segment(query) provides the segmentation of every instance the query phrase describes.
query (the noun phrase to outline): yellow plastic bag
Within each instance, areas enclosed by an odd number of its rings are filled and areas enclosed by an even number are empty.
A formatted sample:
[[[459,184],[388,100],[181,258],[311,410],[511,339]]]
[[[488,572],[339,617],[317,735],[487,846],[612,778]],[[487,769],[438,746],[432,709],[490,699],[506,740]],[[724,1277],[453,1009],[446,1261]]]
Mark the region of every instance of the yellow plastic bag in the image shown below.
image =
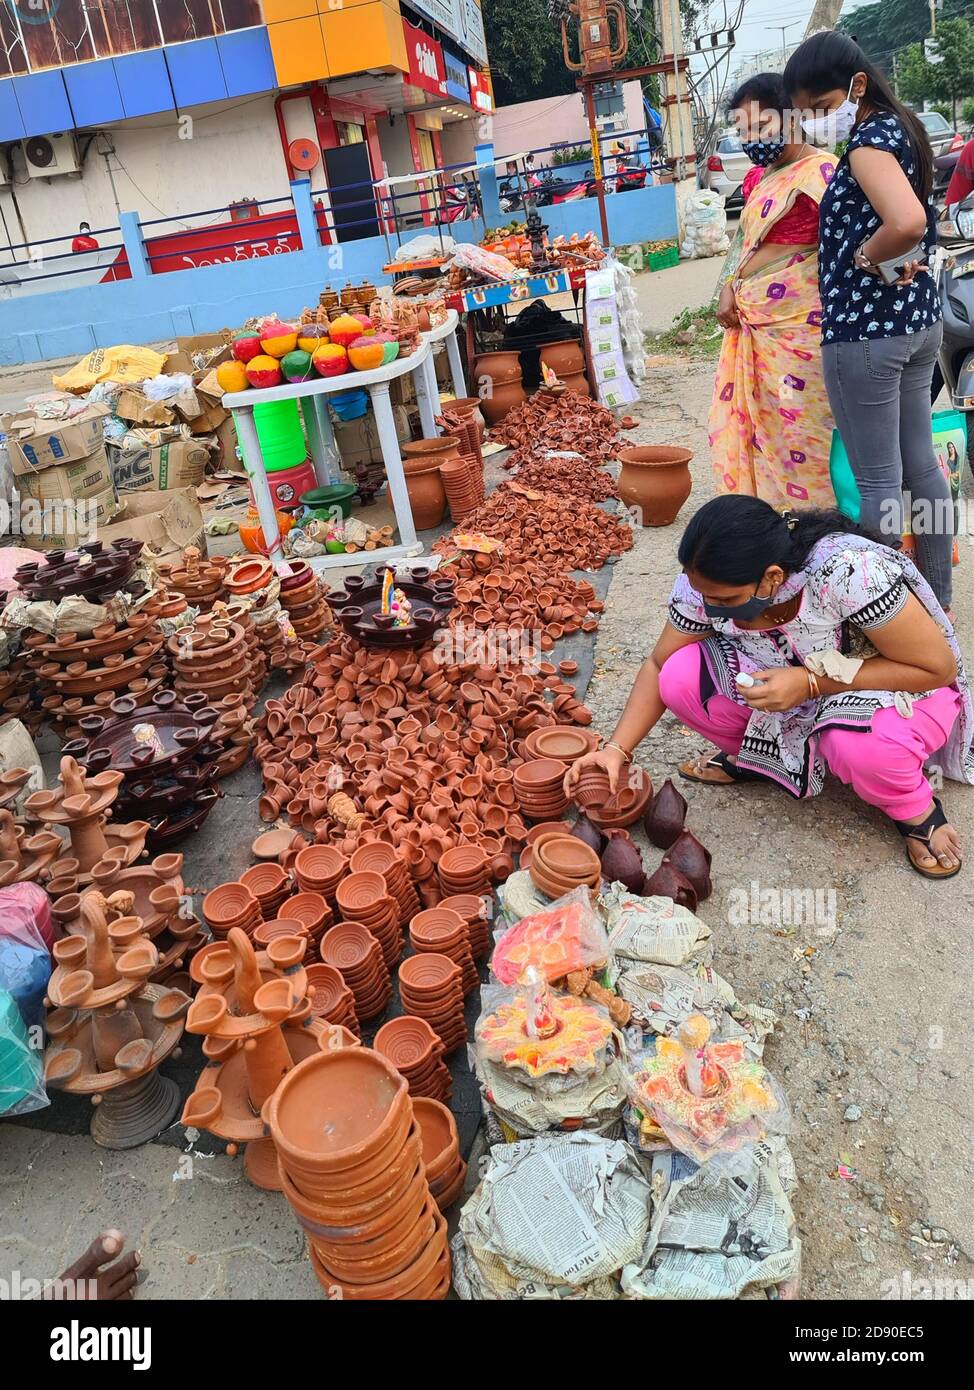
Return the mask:
[[[161,373],[166,363],[166,356],[143,346],[119,345],[108,348],[98,348],[89,353],[63,375],[53,375],[53,384],[57,389],[79,394],[89,391],[97,382],[110,380],[125,384],[139,384],[147,377],[154,377]]]

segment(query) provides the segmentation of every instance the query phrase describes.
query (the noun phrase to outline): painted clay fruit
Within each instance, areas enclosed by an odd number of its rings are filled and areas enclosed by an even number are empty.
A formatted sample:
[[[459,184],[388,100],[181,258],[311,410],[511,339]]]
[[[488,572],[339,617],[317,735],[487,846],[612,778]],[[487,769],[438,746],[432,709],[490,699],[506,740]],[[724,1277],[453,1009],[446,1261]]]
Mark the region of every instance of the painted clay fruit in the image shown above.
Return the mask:
[[[345,347],[336,342],[332,341],[323,344],[316,349],[312,355],[313,364],[317,372],[324,377],[330,377],[345,373],[348,369],[349,365],[347,353]]]
[[[363,336],[366,332],[363,322],[359,317],[348,314],[342,314],[332,321],[329,331],[331,341],[346,348],[358,338]]]
[[[309,380],[315,375],[315,371],[310,353],[296,348],[281,359],[281,367],[284,378],[290,382],[297,382]]]
[[[246,374],[251,386],[260,389],[271,387],[281,384],[282,380],[281,364],[273,357],[261,354],[250,360],[246,367]]]
[[[246,390],[249,385],[245,364],[242,360],[232,360],[220,364],[217,368],[217,380],[225,392],[235,392]]]
[[[328,341],[329,335],[328,329],[325,325],[315,324],[299,325],[297,347],[313,356],[314,351],[325,342]]]
[[[374,369],[384,364],[384,344],[374,335],[370,336],[362,335],[351,342],[348,346],[348,357],[351,364],[356,370],[366,371]]]
[[[231,349],[234,358],[245,364],[262,352],[259,335],[253,330],[244,330],[234,336]]]
[[[277,320],[265,321],[261,328],[260,339],[262,352],[272,357],[280,359],[295,349],[297,344],[297,332],[294,326],[282,323]]]

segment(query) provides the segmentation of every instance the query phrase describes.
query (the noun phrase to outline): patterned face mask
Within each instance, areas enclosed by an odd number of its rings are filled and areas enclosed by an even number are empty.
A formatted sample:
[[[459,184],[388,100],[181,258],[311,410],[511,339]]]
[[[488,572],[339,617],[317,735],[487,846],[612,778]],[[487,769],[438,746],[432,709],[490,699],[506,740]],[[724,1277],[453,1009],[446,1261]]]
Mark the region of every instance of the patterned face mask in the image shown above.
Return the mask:
[[[754,141],[742,141],[742,148],[749,161],[758,166],[767,167],[776,162],[781,156],[785,148],[785,141],[761,140]]]

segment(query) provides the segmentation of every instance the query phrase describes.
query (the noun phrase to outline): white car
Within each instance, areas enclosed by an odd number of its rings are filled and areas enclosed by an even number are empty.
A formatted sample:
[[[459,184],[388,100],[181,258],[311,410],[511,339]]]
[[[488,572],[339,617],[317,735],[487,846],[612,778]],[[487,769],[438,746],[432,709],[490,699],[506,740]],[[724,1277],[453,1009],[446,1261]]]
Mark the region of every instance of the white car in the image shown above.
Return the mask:
[[[727,212],[738,211],[743,207],[742,182],[752,165],[743,150],[737,131],[728,130],[718,137],[714,150],[706,159],[698,162],[697,182],[699,186],[723,195]]]

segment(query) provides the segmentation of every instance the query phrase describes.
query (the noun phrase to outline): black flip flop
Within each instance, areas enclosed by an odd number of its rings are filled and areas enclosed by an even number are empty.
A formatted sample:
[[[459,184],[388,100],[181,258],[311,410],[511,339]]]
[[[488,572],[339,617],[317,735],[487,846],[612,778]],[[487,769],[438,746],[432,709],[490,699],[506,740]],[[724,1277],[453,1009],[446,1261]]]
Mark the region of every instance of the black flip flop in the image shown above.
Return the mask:
[[[916,825],[904,822],[893,822],[902,838],[906,839],[915,839],[926,846],[932,857],[937,858],[931,846],[932,835],[937,829],[950,824],[939,799],[934,797],[934,808],[924,821]],[[952,878],[961,871],[962,863],[951,869],[938,865],[937,869],[926,868],[917,864],[907,849],[907,858],[910,865],[919,875],[929,879],[941,880]]]
[[[699,766],[703,769],[710,767],[718,768],[727,774],[731,782],[766,781],[760,774],[752,771],[738,768],[736,764],[732,762],[727,754],[721,751],[712,756]],[[684,770],[686,765],[681,765],[678,769],[678,773],[684,780],[688,780],[711,786],[729,785],[731,783],[723,783],[711,780]]]

